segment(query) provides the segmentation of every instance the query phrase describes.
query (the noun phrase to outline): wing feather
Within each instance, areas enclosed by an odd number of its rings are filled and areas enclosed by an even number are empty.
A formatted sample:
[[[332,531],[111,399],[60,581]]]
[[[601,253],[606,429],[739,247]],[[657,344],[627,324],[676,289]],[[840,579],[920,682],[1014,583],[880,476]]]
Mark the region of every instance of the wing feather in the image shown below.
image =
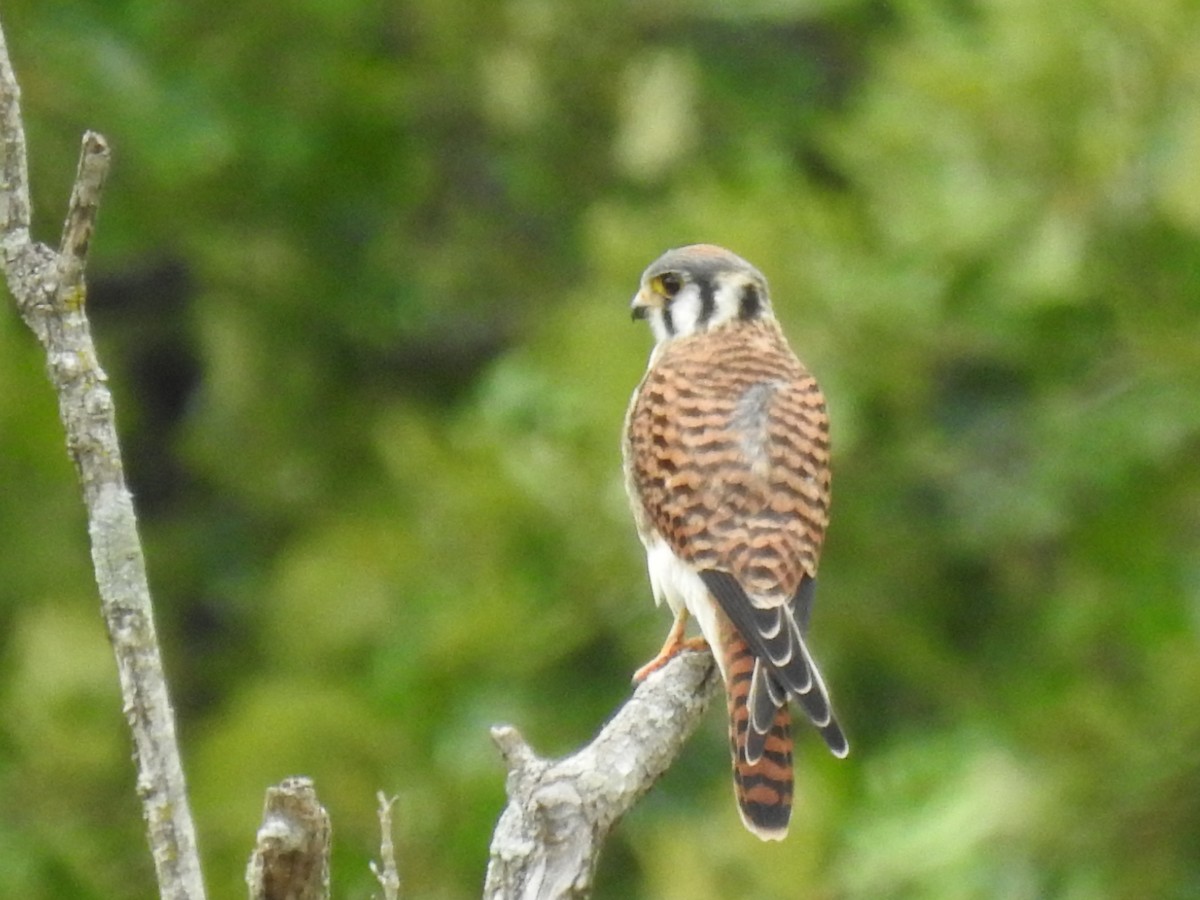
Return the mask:
[[[755,608],[732,573],[706,569],[698,574],[756,657],[759,665],[770,665],[770,672],[788,696],[795,700],[821,734],[832,752],[843,757],[849,749],[843,732],[833,715],[825,685],[794,620],[788,630],[800,652],[793,654],[786,667],[776,665],[766,640],[756,626],[756,620],[768,611]],[[757,704],[751,703],[751,722],[760,717]],[[755,690],[759,683],[757,676],[751,688],[752,699],[759,700]],[[765,690],[758,691],[770,700],[770,688],[764,685]],[[760,671],[756,664],[755,675]]]

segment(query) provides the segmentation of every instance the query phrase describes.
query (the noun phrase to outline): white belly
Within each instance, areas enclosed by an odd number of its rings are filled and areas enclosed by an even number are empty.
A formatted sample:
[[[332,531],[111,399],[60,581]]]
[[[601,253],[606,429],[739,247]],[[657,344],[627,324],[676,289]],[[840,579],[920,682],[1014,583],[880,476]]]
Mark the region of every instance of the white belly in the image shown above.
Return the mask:
[[[719,639],[717,607],[706,586],[693,567],[678,558],[667,543],[655,534],[647,544],[647,563],[652,590],[656,604],[661,604],[665,600],[676,617],[683,608],[697,621],[702,635],[712,648],[719,666],[724,674],[724,655],[718,651]]]

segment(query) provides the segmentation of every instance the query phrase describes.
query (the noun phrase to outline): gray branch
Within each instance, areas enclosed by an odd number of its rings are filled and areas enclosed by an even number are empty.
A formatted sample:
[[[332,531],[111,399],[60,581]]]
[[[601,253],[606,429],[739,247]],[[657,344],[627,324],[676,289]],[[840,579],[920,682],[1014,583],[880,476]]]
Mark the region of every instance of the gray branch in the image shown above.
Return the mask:
[[[378,864],[371,862],[371,870],[384,891],[384,900],[399,900],[401,883],[395,857],[393,838],[392,812],[396,797],[388,798],[381,792],[377,792],[377,800],[379,805],[378,814],[381,832],[381,860]]]
[[[202,900],[204,891],[170,703],[156,636],[145,567],[130,495],[126,487],[116,431],[113,401],[97,358],[85,312],[86,289],[84,273],[90,239],[110,157],[105,138],[89,131],[83,138],[79,167],[59,250],[31,241],[27,162],[19,92],[3,35],[0,29],[0,263],[21,315],[46,351],[48,375],[57,394],[69,453],[79,475],[86,507],[94,568],[104,617],[116,658],[125,712],[132,733],[137,781],[161,895],[172,900]]]
[[[246,875],[250,900],[328,900],[330,893],[330,870],[331,826],[327,812],[319,803],[312,781],[304,777],[287,778],[277,786],[267,790],[262,821]]]
[[[495,727],[491,733],[509,768],[507,786],[509,801],[494,832],[484,894],[486,900],[541,900],[589,897],[602,844],[613,826],[671,765],[697,726],[720,681],[709,653],[683,652],[648,677],[591,743],[571,756],[555,761],[538,758],[514,727]]]

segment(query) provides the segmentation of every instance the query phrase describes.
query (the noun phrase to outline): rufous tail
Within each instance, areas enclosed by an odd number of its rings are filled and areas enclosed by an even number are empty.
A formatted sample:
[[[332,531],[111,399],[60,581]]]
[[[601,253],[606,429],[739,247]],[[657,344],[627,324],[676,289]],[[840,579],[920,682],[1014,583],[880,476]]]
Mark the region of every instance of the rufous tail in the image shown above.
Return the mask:
[[[753,681],[755,660],[747,644],[729,621],[722,622],[722,644],[730,727],[730,738],[735,794],[742,820],[747,830],[764,840],[782,840],[787,834],[793,799],[793,765],[790,709],[786,701],[776,709],[771,725],[763,740],[761,755],[753,764],[747,760],[747,747],[751,726],[748,702]]]

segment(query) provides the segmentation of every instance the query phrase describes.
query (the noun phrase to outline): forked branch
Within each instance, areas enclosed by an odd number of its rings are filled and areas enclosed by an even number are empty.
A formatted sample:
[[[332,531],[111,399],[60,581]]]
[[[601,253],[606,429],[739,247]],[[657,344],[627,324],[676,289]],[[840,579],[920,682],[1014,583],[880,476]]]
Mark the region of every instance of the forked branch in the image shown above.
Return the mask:
[[[31,240],[26,146],[20,107],[20,93],[0,29],[0,263],[21,315],[45,349],[48,374],[57,395],[69,453],[79,476],[85,502],[94,569],[104,617],[117,661],[124,708],[133,739],[137,782],[162,898],[198,900],[204,895],[194,833],[152,613],[151,601],[131,497],[125,483],[111,394],[98,361],[86,314],[85,265],[101,192],[111,157],[104,137],[89,131],[83,138],[80,162],[58,251]]]
[[[698,724],[720,681],[709,653],[684,652],[647,678],[589,745],[562,760],[539,759],[514,728],[502,725],[491,732],[509,768],[507,787],[509,802],[494,833],[484,895],[487,900],[551,900],[590,897],[600,850],[612,827],[671,765]]]

